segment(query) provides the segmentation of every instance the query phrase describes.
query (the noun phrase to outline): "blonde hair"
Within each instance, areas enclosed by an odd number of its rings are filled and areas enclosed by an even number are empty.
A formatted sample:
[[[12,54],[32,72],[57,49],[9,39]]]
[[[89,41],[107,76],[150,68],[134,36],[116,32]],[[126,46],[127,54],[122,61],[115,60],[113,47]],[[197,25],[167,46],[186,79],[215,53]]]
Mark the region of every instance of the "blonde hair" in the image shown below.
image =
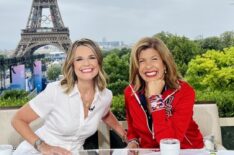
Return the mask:
[[[89,39],[83,38],[83,39],[76,41],[73,43],[67,54],[67,56],[63,66],[63,79],[61,80],[61,84],[65,90],[65,93],[69,93],[74,87],[76,81],[78,80],[75,73],[74,68],[73,62],[74,62],[75,53],[76,49],[80,46],[85,46],[91,49],[94,53],[97,58],[97,59],[99,66],[99,70],[98,74],[94,79],[95,85],[97,85],[98,89],[101,91],[106,88],[107,83],[106,82],[106,74],[102,67],[103,65],[103,59],[102,55],[101,50],[97,44],[91,40]]]
[[[130,83],[134,85],[134,90],[137,91],[138,91],[145,86],[145,82],[144,81],[141,77],[139,73],[139,55],[142,51],[147,49],[150,48],[155,49],[159,54],[166,68],[165,78],[165,82],[166,84],[169,88],[173,88],[175,89],[179,87],[178,79],[183,79],[177,70],[176,65],[174,61],[173,57],[171,53],[165,44],[160,39],[151,37],[145,37],[138,41],[132,49],[130,59],[130,68],[129,79]]]

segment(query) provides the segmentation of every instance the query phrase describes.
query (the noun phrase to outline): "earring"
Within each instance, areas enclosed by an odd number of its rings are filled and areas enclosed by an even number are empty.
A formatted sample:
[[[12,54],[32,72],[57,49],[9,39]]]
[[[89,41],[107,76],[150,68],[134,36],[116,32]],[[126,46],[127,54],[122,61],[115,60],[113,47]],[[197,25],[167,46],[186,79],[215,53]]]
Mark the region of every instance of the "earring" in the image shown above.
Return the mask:
[[[164,70],[164,74],[168,73],[167,72],[165,68]]]

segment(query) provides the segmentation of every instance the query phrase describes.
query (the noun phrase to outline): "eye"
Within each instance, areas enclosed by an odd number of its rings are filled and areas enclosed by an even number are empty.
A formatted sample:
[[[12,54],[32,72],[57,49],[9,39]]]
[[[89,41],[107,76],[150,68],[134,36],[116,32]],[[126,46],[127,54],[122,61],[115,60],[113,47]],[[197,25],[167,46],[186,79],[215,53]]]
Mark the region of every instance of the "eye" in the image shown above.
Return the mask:
[[[158,60],[158,58],[157,57],[153,57],[152,60]]]
[[[90,59],[95,59],[97,58],[93,55],[88,58]]]
[[[139,59],[139,63],[143,63],[145,61],[143,59]]]
[[[75,61],[80,61],[84,59],[81,58],[75,58]]]

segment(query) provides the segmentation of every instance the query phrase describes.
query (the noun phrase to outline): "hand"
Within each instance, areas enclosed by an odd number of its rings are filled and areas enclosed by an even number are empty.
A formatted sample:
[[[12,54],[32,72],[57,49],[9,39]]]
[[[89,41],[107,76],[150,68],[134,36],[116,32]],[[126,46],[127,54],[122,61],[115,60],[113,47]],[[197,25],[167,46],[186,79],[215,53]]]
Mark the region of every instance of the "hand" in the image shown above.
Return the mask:
[[[128,149],[137,149],[139,145],[136,143],[132,141],[133,142],[130,141],[127,146]]]
[[[140,146],[136,143],[134,142],[129,142],[127,146],[128,150],[129,148],[128,155],[138,155],[138,150],[134,150],[139,148],[137,147]]]
[[[135,149],[138,149],[139,145],[136,141],[130,141],[127,146],[128,150],[129,148],[128,155],[138,155],[138,150]]]
[[[146,84],[146,93],[147,97],[149,97],[153,95],[157,95],[161,94],[162,91],[164,87],[165,83],[164,79],[156,79],[158,80],[151,81],[147,83]]]
[[[63,148],[56,146],[52,146],[45,143],[43,143],[38,147],[40,148],[38,148],[41,153],[41,154],[46,155],[71,155],[73,154],[69,151]]]
[[[129,150],[128,153],[128,155],[138,155],[138,150]]]

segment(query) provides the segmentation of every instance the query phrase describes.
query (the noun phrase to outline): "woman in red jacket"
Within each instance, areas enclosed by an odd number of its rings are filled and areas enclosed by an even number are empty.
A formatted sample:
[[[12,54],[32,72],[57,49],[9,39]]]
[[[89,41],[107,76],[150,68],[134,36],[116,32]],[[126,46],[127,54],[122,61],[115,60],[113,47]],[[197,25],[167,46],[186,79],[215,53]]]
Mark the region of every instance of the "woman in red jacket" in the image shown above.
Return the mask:
[[[180,141],[182,149],[189,148],[203,148],[204,144],[202,135],[198,128],[198,126],[193,119],[193,107],[195,99],[195,93],[192,87],[187,82],[183,81],[176,68],[176,65],[170,52],[164,43],[160,40],[156,38],[143,38],[132,49],[130,61],[130,85],[124,90],[128,129],[128,148],[135,148],[139,147],[144,148],[159,148],[159,143],[162,138],[175,138]]]

